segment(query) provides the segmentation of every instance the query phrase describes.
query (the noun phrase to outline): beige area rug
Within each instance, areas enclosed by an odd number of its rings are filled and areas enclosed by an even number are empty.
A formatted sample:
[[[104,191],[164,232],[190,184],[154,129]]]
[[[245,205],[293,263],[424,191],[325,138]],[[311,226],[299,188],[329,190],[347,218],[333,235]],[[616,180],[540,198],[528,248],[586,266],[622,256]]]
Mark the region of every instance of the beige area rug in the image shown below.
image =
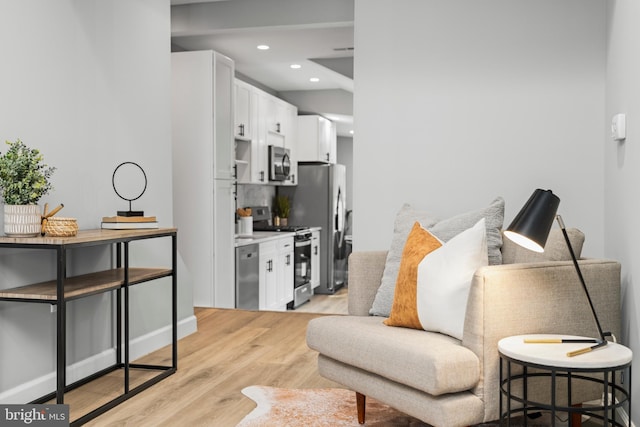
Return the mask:
[[[263,386],[251,386],[243,389],[242,393],[256,403],[257,407],[244,418],[236,427],[244,427],[358,427],[355,397],[355,392],[348,390],[336,388],[314,389],[286,389]],[[372,427],[430,427],[428,424],[400,412],[371,398],[367,398],[366,409],[366,422],[363,426]],[[552,425],[549,414],[545,414],[538,418],[528,420],[527,427],[547,427]],[[524,425],[523,418],[516,418],[511,420],[511,425],[515,427]],[[496,422],[481,424],[475,427],[496,427],[500,424]],[[555,420],[557,426],[567,426],[566,420],[559,418]],[[583,423],[583,427],[594,426],[588,422]]]
[[[304,426],[323,427],[327,426],[336,427],[359,426],[357,419],[355,392],[343,389],[286,389],[261,386],[251,386],[243,389],[242,393],[256,403],[257,407],[240,422],[237,427],[297,427]],[[367,397],[366,410],[366,421],[365,426],[386,427],[427,427],[428,425],[419,421],[373,399]]]

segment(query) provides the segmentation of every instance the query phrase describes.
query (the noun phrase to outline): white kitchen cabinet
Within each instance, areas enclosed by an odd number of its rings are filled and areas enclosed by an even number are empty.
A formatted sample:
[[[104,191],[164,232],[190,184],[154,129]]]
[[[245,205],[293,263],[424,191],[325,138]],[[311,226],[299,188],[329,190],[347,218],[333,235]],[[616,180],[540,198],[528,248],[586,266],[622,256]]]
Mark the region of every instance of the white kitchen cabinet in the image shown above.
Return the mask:
[[[278,240],[277,249],[277,276],[278,284],[277,289],[278,307],[282,310],[286,310],[287,304],[294,300],[294,239],[291,237]]]
[[[215,307],[224,308],[235,308],[235,186],[235,182],[231,180],[223,180],[215,179],[214,184],[214,213],[213,217],[214,227],[214,237],[213,241],[214,247],[213,257],[214,279],[214,296],[213,300]]]
[[[313,289],[317,288],[320,284],[320,231],[314,230],[311,237],[311,284]]]
[[[272,310],[276,309],[278,305],[277,286],[277,275],[276,271],[277,261],[277,246],[275,241],[259,243],[259,310]]]
[[[293,237],[283,237],[283,238],[271,240],[259,244],[259,309],[264,310],[285,311],[289,302],[293,300],[294,277],[294,246]]]
[[[238,182],[242,184],[269,184],[269,166],[268,147],[271,145],[288,149],[291,161],[291,169],[290,178],[283,182],[277,182],[278,185],[295,185],[297,172],[297,107],[258,88],[235,78],[235,98],[236,102],[234,123],[235,151],[235,160]]]
[[[192,282],[194,306],[229,308],[235,307],[234,268],[234,213],[235,207],[233,169],[234,152],[233,121],[233,60],[212,51],[172,52],[172,133],[174,224],[180,231],[178,242],[178,253],[186,268],[180,274],[181,280]]]
[[[211,53],[213,56],[212,64],[213,72],[213,91],[208,92],[211,96],[215,93],[212,100],[213,106],[213,120],[214,160],[215,164],[214,171],[214,177],[217,179],[235,179],[235,152],[233,132],[234,120],[234,98],[233,94],[234,88],[234,64],[231,59],[223,55],[216,53]]]
[[[287,103],[284,107],[284,115],[282,121],[285,134],[285,148],[289,150],[290,162],[290,174],[288,179],[284,181],[283,185],[297,185],[298,157],[297,111],[297,107]]]
[[[254,124],[255,116],[252,112],[252,86],[236,78],[234,82],[235,97],[234,136],[237,138],[241,138],[251,139]]]
[[[337,137],[335,124],[329,120],[321,116],[315,115],[308,115],[306,116],[298,116],[297,124],[298,126],[297,153],[298,161],[336,163],[337,143]]]
[[[290,185],[295,184],[295,174],[297,174],[296,146],[297,138],[297,107],[256,88],[258,100],[256,145],[257,149],[257,159],[259,183],[269,183],[269,166],[268,147],[271,145],[288,149],[291,162],[291,172],[292,176],[289,180],[276,183],[280,185]]]
[[[235,152],[236,174],[238,183],[245,184],[258,184],[265,183],[265,169],[266,161],[263,147],[265,142],[258,139],[258,133],[259,123],[258,112],[259,96],[256,88],[240,80],[235,79],[236,108],[235,123]]]
[[[289,109],[290,104],[283,100],[272,95],[268,95],[267,127],[267,131],[268,131],[286,136],[288,135],[287,131],[288,131],[286,122],[288,121]]]
[[[268,156],[268,144],[267,117],[270,105],[269,99],[269,95],[265,92],[256,89],[258,101],[257,118],[257,126],[256,145],[257,155],[256,162],[258,179],[260,183],[267,184],[269,181]]]

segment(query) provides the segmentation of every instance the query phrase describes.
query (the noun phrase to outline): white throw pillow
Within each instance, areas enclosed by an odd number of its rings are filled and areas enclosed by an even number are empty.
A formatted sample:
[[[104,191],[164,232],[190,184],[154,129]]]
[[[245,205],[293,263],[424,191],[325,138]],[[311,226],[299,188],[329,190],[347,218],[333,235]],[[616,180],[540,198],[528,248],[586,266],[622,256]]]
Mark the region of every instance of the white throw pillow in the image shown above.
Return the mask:
[[[443,333],[461,340],[462,336],[467,303],[471,281],[476,270],[482,266],[488,265],[488,258],[485,219],[483,218],[472,227],[455,236],[441,247],[426,255],[418,267],[417,292],[417,305],[420,322],[425,330]]]

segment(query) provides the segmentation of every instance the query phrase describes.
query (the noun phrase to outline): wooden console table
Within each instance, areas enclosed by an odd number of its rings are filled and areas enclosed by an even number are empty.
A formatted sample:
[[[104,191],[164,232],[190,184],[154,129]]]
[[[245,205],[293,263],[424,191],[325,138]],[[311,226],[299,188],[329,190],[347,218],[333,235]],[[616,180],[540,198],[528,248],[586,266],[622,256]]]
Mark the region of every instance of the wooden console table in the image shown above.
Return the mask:
[[[72,426],[82,425],[177,371],[177,228],[162,228],[158,229],[123,230],[83,230],[78,232],[77,236],[60,238],[54,237],[18,238],[0,237],[0,247],[51,250],[55,251],[57,256],[57,272],[55,280],[8,289],[0,290],[0,301],[16,301],[34,303],[45,303],[57,305],[56,327],[57,333],[56,366],[56,391],[37,399],[29,403],[44,403],[55,398],[57,404],[64,404],[64,393],[121,368],[124,372],[124,388],[122,394],[90,412],[71,422]],[[116,345],[116,363],[73,384],[66,385],[66,305],[68,301],[115,290],[117,296]],[[172,362],[170,366],[131,364],[129,358],[129,286],[165,277],[172,277],[171,295],[172,319]],[[116,265],[113,269],[72,277],[66,276],[67,250],[100,245],[116,246]],[[172,241],[172,268],[135,268],[129,266],[129,244],[136,240],[170,237]],[[159,374],[132,388],[129,383],[129,368],[159,370]]]

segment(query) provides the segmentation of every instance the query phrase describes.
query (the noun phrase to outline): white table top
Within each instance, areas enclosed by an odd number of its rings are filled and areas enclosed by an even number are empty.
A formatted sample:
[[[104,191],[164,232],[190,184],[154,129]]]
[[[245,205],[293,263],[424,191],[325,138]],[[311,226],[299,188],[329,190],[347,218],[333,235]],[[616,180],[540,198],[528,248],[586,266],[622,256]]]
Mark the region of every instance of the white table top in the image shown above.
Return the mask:
[[[622,345],[610,342],[605,346],[584,354],[571,357],[567,356],[568,352],[592,346],[592,343],[525,343],[523,339],[547,339],[562,338],[567,339],[586,338],[577,336],[541,334],[537,335],[523,335],[508,337],[499,341],[498,346],[500,353],[506,356],[519,361],[553,367],[579,369],[587,369],[610,368],[624,365],[632,361],[632,350]]]

